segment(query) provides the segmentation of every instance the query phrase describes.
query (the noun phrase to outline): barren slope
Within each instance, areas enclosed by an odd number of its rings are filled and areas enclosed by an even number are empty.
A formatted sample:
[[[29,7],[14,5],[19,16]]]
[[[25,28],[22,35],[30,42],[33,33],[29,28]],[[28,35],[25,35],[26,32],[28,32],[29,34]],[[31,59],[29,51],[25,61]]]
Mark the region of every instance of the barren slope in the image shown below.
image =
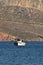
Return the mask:
[[[3,2],[0,7],[0,31],[3,32],[13,35],[23,38],[27,40],[36,41],[40,41],[38,40],[42,41],[43,39],[43,10],[37,9],[38,8],[31,6],[33,7],[22,7],[24,6],[20,7],[22,6],[8,5],[3,5],[2,6]],[[2,0],[0,0],[0,1],[1,1]],[[4,1],[5,1],[6,0],[4,0]],[[40,3],[39,4],[40,6]],[[42,5],[42,4],[41,3],[41,5]]]

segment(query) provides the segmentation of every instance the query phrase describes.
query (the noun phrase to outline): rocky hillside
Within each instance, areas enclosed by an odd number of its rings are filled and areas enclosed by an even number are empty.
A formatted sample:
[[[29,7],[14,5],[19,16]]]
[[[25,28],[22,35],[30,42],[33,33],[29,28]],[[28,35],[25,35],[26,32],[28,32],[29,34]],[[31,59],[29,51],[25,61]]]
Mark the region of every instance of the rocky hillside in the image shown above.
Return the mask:
[[[43,0],[0,0],[0,32],[4,32],[8,34],[9,32],[9,34],[14,36],[14,35],[22,38],[27,40],[38,41],[36,40],[40,41],[38,40],[43,40]]]

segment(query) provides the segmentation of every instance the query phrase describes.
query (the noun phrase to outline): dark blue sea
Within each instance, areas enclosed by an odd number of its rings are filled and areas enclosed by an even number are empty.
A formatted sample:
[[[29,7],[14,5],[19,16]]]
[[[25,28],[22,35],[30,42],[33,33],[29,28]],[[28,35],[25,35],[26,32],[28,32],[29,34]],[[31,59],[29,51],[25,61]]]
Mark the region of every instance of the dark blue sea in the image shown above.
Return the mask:
[[[8,41],[10,42],[0,42],[0,65],[43,65],[43,42],[26,42],[26,46],[22,47],[15,46],[14,43],[16,42],[10,41],[12,42]]]

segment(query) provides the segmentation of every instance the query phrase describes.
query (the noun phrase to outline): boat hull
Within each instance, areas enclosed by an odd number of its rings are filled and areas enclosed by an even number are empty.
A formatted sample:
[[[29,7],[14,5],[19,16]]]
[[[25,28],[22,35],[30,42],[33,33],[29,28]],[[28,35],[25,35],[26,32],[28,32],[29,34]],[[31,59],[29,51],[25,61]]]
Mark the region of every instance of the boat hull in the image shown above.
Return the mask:
[[[18,46],[25,46],[26,45],[25,42],[18,42]]]

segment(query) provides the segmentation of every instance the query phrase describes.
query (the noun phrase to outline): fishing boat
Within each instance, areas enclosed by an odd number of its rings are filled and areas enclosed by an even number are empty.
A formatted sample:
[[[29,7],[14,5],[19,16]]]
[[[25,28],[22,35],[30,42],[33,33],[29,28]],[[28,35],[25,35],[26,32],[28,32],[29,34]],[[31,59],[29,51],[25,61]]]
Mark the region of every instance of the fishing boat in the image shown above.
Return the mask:
[[[16,45],[19,46],[25,46],[27,44],[23,41],[25,40],[20,39],[16,39]]]

